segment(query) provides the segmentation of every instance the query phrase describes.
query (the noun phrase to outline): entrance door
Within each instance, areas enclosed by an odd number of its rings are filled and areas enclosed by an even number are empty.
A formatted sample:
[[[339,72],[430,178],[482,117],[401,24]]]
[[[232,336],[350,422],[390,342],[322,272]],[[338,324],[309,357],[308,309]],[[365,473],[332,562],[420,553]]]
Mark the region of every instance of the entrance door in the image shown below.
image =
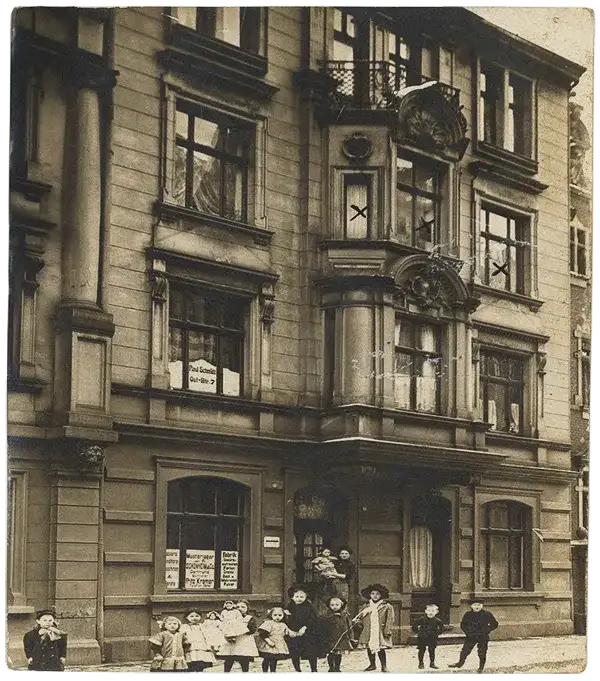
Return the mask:
[[[452,525],[451,502],[439,495],[426,493],[415,497],[412,504],[409,540],[410,577],[412,588],[411,619],[421,616],[427,603],[436,603],[440,609],[439,616],[445,623],[449,623],[451,600],[451,541]]]

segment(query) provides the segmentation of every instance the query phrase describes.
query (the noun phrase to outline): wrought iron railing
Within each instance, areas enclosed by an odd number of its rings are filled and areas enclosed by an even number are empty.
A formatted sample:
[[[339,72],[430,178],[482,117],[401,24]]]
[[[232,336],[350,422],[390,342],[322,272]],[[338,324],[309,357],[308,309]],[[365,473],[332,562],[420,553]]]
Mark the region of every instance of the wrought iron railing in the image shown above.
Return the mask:
[[[356,109],[396,109],[409,87],[437,81],[421,74],[385,61],[354,60],[356,61],[328,61],[322,63],[322,70],[328,77],[330,88],[328,98],[330,106],[334,107]],[[454,106],[459,107],[459,89],[438,82],[439,92]]]

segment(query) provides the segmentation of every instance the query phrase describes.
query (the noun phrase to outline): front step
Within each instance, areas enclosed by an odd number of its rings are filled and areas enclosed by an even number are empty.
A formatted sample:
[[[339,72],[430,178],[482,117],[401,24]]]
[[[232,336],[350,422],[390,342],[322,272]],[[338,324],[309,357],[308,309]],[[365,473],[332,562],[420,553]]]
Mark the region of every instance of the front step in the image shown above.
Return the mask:
[[[464,640],[464,633],[461,631],[450,625],[446,625],[444,632],[438,637],[438,645],[451,645],[462,644]],[[410,645],[417,645],[417,636],[412,633],[407,642]]]

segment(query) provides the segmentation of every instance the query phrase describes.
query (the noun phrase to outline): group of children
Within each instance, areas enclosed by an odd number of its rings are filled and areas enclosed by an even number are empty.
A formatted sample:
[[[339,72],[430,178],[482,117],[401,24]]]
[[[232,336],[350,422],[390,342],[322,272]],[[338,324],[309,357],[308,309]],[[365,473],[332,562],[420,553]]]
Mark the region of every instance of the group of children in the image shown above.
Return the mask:
[[[205,617],[196,609],[188,609],[184,622],[172,615],[159,622],[160,631],[149,639],[153,656],[149,671],[203,671],[214,664],[217,658],[224,660],[224,672],[230,672],[237,661],[243,673],[249,671],[251,661],[258,656],[262,657],[262,672],[276,672],[279,660],[291,658],[295,671],[301,671],[301,660],[308,660],[311,671],[316,672],[318,659],[326,657],[330,672],[340,672],[343,654],[358,647],[366,648],[369,661],[366,671],[375,671],[378,658],[382,672],[388,672],[386,650],[392,647],[393,609],[389,602],[389,590],[383,584],[371,584],[360,592],[368,602],[353,619],[347,612],[345,599],[337,594],[329,599],[327,612],[319,617],[308,597],[308,589],[303,585],[293,585],[288,591],[290,601],[286,607],[276,606],[267,611],[265,620],[259,625],[250,612],[247,600],[226,601],[220,614],[212,610]],[[43,610],[36,613],[36,626],[24,636],[23,643],[30,670],[63,672],[67,653],[67,634],[59,629],[52,610]],[[462,620],[461,627],[466,637],[457,663],[448,665],[454,668],[462,667],[473,648],[477,645],[480,674],[484,670],[490,633],[499,626],[492,613],[483,609],[482,600],[474,599]],[[428,604],[423,617],[414,622],[412,629],[417,634],[418,666],[423,670],[425,650],[429,652],[430,668],[435,669],[435,651],[445,624],[438,618],[439,606]]]

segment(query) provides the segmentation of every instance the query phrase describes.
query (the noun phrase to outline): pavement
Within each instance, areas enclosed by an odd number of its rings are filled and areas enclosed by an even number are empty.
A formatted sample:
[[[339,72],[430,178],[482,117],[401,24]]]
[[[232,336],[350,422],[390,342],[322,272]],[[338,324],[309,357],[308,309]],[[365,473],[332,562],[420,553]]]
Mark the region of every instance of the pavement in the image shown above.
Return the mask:
[[[587,666],[586,636],[564,636],[562,637],[539,637],[506,641],[490,641],[485,673],[581,673]],[[436,653],[436,664],[439,670],[429,670],[428,665],[428,655],[425,655],[426,667],[423,671],[417,669],[417,652],[415,646],[401,646],[388,651],[388,668],[391,673],[476,673],[478,665],[476,650],[472,651],[463,669],[449,669],[448,664],[457,662],[461,644],[438,646]],[[124,663],[107,663],[95,666],[67,667],[66,671],[111,672],[148,672],[150,661]],[[354,651],[344,656],[342,663],[342,672],[363,672],[368,662],[365,651]],[[293,668],[289,660],[279,662],[277,672],[293,672]],[[213,668],[208,669],[205,673],[218,673],[223,671],[222,663],[218,662]],[[326,660],[319,660],[318,672],[326,672],[328,668]],[[251,666],[250,672],[262,672],[258,658]],[[302,670],[308,672],[308,663],[304,660]],[[240,673],[240,668],[236,665],[232,671]]]

